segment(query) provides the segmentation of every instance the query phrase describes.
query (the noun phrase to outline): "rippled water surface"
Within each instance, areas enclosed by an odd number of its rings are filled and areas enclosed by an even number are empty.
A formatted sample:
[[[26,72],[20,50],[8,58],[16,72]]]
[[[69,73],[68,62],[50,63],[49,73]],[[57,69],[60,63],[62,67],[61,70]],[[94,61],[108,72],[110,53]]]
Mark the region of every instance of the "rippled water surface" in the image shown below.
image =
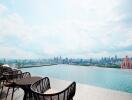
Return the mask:
[[[92,67],[87,67],[71,65],[56,65],[52,66],[37,67],[29,68],[24,68],[21,70],[26,71],[27,71],[31,73],[32,75],[47,76],[64,80],[76,81],[76,82],[85,84],[92,85],[105,88],[109,88],[115,90],[123,91],[127,92],[132,93],[132,70],[125,70],[110,68],[106,68]]]

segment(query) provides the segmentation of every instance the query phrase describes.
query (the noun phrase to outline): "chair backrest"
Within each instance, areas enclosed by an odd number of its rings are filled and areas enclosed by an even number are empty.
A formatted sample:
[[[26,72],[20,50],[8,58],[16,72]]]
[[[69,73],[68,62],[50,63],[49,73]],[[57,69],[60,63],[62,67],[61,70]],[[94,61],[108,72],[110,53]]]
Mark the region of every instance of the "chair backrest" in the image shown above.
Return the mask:
[[[1,74],[6,73],[4,72],[12,71],[12,68],[8,67],[5,67],[1,66],[0,69]]]
[[[15,79],[16,78],[17,80],[23,78],[31,77],[31,74],[28,72],[23,72],[25,73],[20,73],[13,75]]]
[[[76,83],[74,82],[70,84],[67,88],[62,91],[56,93],[50,94],[44,94],[44,92],[50,88],[50,82],[48,77],[46,77],[38,81],[31,85],[31,91],[32,91],[34,96],[34,100],[72,100],[75,94],[76,88]],[[45,85],[40,85],[43,84]]]
[[[32,89],[35,91],[40,92],[38,93],[43,93],[49,89],[50,89],[50,82],[48,77],[46,77],[36,82],[32,85]]]
[[[25,72],[23,73],[22,74],[22,78],[32,77],[30,76],[32,75],[28,72]]]
[[[12,68],[3,66],[0,66],[0,85],[1,83],[6,81],[6,79],[3,75],[3,73],[5,73],[9,71],[12,71]]]
[[[25,72],[23,73],[19,70],[16,71],[8,74],[5,74],[4,77],[6,78],[6,82],[14,82],[14,81],[22,78],[29,77],[31,76],[29,72]]]

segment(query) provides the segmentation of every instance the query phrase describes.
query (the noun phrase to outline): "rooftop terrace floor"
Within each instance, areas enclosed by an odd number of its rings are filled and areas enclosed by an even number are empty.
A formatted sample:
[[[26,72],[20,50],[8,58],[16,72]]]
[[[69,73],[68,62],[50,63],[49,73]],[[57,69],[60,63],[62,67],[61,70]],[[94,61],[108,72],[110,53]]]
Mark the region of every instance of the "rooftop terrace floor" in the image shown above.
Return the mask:
[[[98,87],[88,85],[82,84],[77,83],[75,98],[74,96],[73,100],[132,100],[132,94],[130,93],[123,92],[111,90],[112,89],[106,89]],[[66,88],[71,82],[69,81],[62,80],[51,78],[50,77],[51,88],[56,89],[54,90],[60,91]],[[14,99],[12,100],[23,100],[23,94],[24,94],[22,89],[18,89],[15,93],[14,95]],[[10,100],[11,96],[11,94],[9,94],[7,100]],[[0,100],[5,100],[4,95],[2,99],[1,97]]]

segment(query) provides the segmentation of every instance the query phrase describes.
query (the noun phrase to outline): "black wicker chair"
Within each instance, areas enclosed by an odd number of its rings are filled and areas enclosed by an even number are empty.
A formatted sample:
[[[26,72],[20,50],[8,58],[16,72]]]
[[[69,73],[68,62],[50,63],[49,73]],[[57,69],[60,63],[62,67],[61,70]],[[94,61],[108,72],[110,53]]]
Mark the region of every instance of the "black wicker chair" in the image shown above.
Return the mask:
[[[73,100],[74,94],[75,96],[76,87],[76,83],[74,82],[70,84],[67,88],[62,91],[56,93],[50,94],[46,94],[48,93],[44,94],[47,90],[51,88],[50,86],[50,82],[48,77],[46,77],[38,81],[31,85],[31,90],[33,94],[34,98],[34,100]]]
[[[6,95],[6,99],[4,100],[6,100],[10,89],[13,89],[12,94],[11,100],[13,100],[13,96],[15,91],[15,88],[18,88],[15,83],[15,81],[23,78],[30,77],[31,77],[30,73],[29,72],[25,72],[23,73],[19,70],[17,71],[16,71],[12,73],[5,75],[4,76],[6,79],[5,83],[4,81],[4,86],[7,87],[8,87],[7,94]]]

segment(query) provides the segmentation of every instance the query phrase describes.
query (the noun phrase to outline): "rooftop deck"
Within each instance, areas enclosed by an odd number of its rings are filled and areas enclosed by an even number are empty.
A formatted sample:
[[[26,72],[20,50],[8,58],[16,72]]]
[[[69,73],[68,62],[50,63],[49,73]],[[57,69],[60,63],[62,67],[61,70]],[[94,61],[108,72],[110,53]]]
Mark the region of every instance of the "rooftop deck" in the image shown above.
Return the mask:
[[[124,92],[109,90],[111,89],[107,89],[96,87],[83,84],[81,84],[77,83],[76,93],[74,99],[75,100],[82,100],[83,97],[83,100],[131,100],[132,98],[132,94]],[[69,81],[60,80],[56,79],[50,78],[51,86],[54,89],[60,91],[67,87],[71,82]],[[14,95],[14,100],[22,100],[23,98],[23,94],[24,94],[22,89],[20,89],[16,91]],[[8,96],[7,100],[10,100],[11,95],[8,95]],[[1,99],[0,100],[6,100],[3,98]]]

